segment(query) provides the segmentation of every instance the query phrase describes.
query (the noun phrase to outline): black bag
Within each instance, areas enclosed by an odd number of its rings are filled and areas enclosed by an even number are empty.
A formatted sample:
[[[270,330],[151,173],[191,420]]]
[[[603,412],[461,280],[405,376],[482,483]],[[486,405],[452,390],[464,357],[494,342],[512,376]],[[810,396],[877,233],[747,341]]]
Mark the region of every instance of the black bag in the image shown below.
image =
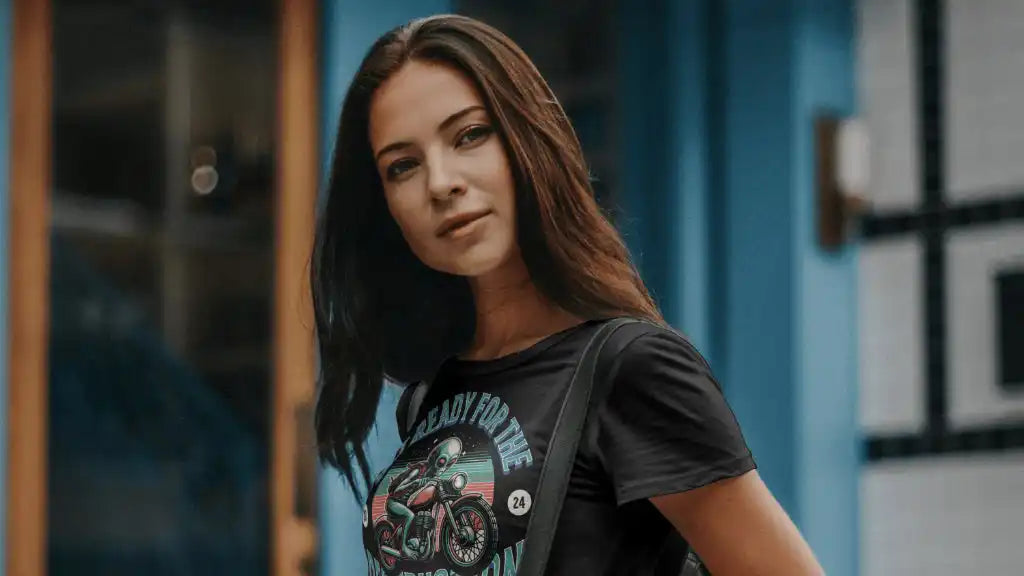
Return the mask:
[[[517,576],[540,576],[544,575],[578,448],[593,401],[594,376],[606,344],[621,327],[631,324],[645,324],[647,329],[659,329],[653,325],[637,319],[619,318],[606,323],[596,332],[584,349],[565,396],[540,476],[531,518],[528,524],[524,548],[517,567]],[[419,409],[428,389],[428,383],[422,382],[408,387],[401,396],[396,413],[400,438],[405,441],[417,418]],[[679,576],[701,576],[709,574],[695,553],[686,545],[685,561],[678,571]]]

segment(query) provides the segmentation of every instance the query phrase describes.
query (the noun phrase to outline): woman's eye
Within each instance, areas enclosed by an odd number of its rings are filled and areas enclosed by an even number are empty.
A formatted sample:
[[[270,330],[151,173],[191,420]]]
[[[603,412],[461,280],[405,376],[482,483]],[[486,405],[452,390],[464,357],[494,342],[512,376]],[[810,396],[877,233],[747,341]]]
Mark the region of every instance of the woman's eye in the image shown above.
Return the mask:
[[[492,130],[489,126],[477,125],[478,126],[473,126],[460,133],[456,143],[457,147],[467,146],[483,140],[490,134]]]
[[[415,168],[416,164],[414,160],[410,159],[402,159],[397,161],[396,161],[389,165],[386,170],[386,176],[388,180],[393,180],[399,178],[407,172]]]

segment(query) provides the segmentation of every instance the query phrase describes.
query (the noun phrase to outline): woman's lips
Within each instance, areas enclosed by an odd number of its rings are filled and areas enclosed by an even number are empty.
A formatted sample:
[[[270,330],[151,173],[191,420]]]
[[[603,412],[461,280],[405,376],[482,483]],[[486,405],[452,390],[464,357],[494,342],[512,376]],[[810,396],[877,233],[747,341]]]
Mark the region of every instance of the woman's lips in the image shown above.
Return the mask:
[[[437,234],[440,237],[458,237],[463,236],[473,229],[478,221],[490,214],[490,211],[476,211],[474,212],[467,212],[454,215],[446,219],[438,229]]]

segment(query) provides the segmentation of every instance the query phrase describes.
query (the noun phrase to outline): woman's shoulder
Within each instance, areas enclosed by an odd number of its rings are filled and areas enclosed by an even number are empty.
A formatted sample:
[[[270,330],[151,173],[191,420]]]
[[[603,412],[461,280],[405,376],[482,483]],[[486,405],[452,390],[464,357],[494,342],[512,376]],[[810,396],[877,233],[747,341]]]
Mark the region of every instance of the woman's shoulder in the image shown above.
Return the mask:
[[[620,364],[629,365],[685,361],[689,363],[694,363],[703,370],[710,371],[710,366],[703,355],[685,334],[669,326],[665,326],[647,322],[641,322],[642,326],[626,336],[627,340],[618,353],[618,360]]]
[[[753,464],[737,421],[703,357],[687,337],[669,328],[645,329],[642,334],[632,339],[619,355],[617,368],[611,378],[611,391],[604,397],[596,424],[595,451],[611,477],[618,504],[663,494],[685,491],[719,478],[718,473],[725,469],[730,475],[749,469]]]
[[[644,323],[642,329],[633,331],[616,355],[616,366],[614,372],[615,387],[654,386],[660,384],[713,384],[717,387],[709,363],[688,337],[682,333],[670,327]]]

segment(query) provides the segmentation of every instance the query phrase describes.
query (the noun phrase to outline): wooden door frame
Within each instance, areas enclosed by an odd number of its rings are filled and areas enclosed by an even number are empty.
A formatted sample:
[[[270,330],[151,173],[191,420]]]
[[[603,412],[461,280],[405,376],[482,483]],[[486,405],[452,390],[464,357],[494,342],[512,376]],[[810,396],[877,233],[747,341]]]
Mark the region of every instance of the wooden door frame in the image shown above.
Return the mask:
[[[52,166],[52,9],[50,0],[14,0],[12,7],[9,212],[8,329],[8,422],[6,518],[6,574],[47,574],[48,354],[50,314],[50,190]],[[317,533],[314,520],[296,518],[297,413],[312,403],[314,395],[314,355],[311,306],[306,283],[319,178],[318,147],[317,0],[280,0],[276,229],[275,245],[274,366],[271,396],[272,429],[271,448],[270,544],[273,576],[298,575],[301,564],[316,555]]]
[[[47,544],[48,372],[50,243],[49,238],[49,191],[51,179],[52,71],[52,22],[50,0],[13,0],[11,24],[10,129],[8,314],[8,419],[6,529],[6,574],[46,574]]]
[[[315,394],[313,320],[308,278],[319,179],[318,120],[318,2],[314,0],[280,0],[278,108],[275,267],[274,366],[271,431],[271,516],[272,576],[290,576],[302,573],[302,566],[317,555],[318,542],[315,519],[298,517],[296,510],[300,455],[299,450],[314,450],[313,446],[299,446],[299,426],[313,425],[301,414],[310,414]],[[302,482],[315,482],[315,478],[304,478]]]

